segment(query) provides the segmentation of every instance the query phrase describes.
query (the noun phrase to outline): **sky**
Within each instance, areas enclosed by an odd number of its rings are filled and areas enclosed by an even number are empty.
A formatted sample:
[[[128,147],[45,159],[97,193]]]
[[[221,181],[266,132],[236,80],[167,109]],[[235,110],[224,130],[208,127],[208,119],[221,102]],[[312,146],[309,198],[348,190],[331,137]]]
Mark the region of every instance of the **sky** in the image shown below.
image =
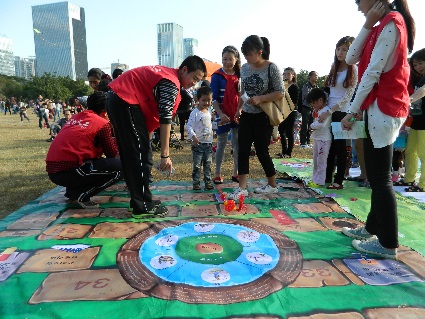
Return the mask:
[[[317,71],[320,76],[328,74],[333,61],[335,45],[340,38],[347,35],[357,36],[364,22],[365,18],[353,0],[218,0],[214,1],[182,0],[75,0],[69,1],[85,9],[88,58],[88,68],[97,67],[110,74],[110,63],[117,62],[128,64],[132,68],[140,66],[158,64],[157,51],[157,24],[173,22],[183,27],[183,38],[196,38],[199,42],[196,54],[207,59],[221,64],[221,50],[228,45],[233,45],[240,50],[241,44],[246,37],[253,34],[268,37],[271,47],[270,60],[283,69],[290,66],[297,70]],[[35,56],[31,6],[62,1],[42,0],[0,0],[0,34],[13,39],[14,55],[26,57]],[[417,32],[414,51],[425,48],[425,19],[421,19],[419,13],[425,12],[425,0],[408,0],[411,12],[416,21]],[[246,62],[242,56],[242,63]]]

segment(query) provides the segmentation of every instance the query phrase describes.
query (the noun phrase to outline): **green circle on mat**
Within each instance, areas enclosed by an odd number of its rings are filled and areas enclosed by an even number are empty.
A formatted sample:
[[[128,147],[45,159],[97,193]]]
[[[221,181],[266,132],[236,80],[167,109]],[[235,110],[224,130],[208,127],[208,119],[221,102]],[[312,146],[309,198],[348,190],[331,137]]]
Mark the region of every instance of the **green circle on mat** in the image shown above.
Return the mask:
[[[243,250],[243,245],[231,237],[218,234],[208,234],[195,236],[186,237],[179,240],[176,246],[176,253],[180,258],[202,264],[210,264],[217,265],[222,264],[236,260],[241,254]]]

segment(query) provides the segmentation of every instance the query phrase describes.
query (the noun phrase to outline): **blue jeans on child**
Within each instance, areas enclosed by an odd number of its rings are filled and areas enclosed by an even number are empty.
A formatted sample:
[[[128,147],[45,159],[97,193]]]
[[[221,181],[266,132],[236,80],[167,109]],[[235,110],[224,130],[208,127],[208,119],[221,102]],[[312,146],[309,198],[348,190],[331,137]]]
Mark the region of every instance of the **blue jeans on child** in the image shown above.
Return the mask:
[[[206,184],[212,184],[211,172],[212,156],[212,143],[201,143],[197,146],[192,146],[193,166],[192,175],[193,185],[200,185],[200,178],[201,166],[203,166],[204,182]]]

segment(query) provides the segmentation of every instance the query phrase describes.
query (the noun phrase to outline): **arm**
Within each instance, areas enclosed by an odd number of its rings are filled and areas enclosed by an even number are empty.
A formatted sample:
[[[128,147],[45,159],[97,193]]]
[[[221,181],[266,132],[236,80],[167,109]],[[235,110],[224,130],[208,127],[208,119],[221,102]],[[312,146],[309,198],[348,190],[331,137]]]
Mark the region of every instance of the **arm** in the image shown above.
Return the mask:
[[[192,144],[196,145],[200,142],[199,141],[194,130],[194,126],[196,122],[197,118],[197,111],[196,109],[192,111],[190,115],[186,125],[186,129],[188,134],[188,137],[192,140]]]
[[[423,86],[417,89],[410,97],[410,102],[412,103],[424,97],[425,95],[425,85],[423,85]]]
[[[224,91],[225,87],[222,87],[222,81],[220,81],[224,78],[220,75],[218,74],[213,74],[211,77],[211,84],[210,86],[213,93],[213,100],[212,105],[214,109],[214,110],[219,117],[220,118],[220,122],[223,124],[230,122],[230,118],[225,114],[221,111],[220,103],[222,103],[222,95]]]
[[[169,156],[169,146],[170,136],[172,117],[173,110],[178,93],[178,88],[171,81],[167,80],[161,80],[155,88],[154,87],[156,101],[158,102],[158,111],[160,126],[161,155],[160,170],[164,171],[168,170],[170,175],[172,170],[172,162]]]
[[[104,153],[107,158],[113,158],[118,156],[118,148],[116,142],[112,137],[111,131],[109,123],[107,123],[98,133],[96,137],[98,138],[101,147]]]

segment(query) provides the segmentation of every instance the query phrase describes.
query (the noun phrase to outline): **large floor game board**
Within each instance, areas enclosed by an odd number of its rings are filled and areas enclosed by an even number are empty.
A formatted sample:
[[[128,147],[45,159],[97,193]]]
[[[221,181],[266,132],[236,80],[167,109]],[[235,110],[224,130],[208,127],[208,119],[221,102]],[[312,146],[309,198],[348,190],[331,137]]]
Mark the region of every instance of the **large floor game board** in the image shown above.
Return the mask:
[[[191,189],[191,183],[162,181],[153,184],[152,188],[155,199],[160,199],[170,212],[166,218],[134,220],[128,211],[129,197],[125,183],[115,184],[93,199],[101,203],[99,209],[81,209],[66,202],[63,188],[57,188],[23,207],[0,222],[0,312],[0,318],[144,318],[221,318],[263,318],[358,319],[425,318],[425,259],[418,241],[425,242],[423,231],[410,241],[410,233],[405,230],[398,260],[386,260],[360,254],[351,247],[351,240],[340,233],[341,227],[362,225],[361,219],[347,212],[356,208],[362,201],[338,194],[331,194],[305,188],[303,183],[288,179],[278,181],[279,193],[270,195],[252,194],[253,188],[263,184],[265,180],[249,180],[249,195],[240,206],[238,202],[232,208],[223,202],[220,192],[227,192],[238,185],[228,182],[216,190],[196,192]]]

